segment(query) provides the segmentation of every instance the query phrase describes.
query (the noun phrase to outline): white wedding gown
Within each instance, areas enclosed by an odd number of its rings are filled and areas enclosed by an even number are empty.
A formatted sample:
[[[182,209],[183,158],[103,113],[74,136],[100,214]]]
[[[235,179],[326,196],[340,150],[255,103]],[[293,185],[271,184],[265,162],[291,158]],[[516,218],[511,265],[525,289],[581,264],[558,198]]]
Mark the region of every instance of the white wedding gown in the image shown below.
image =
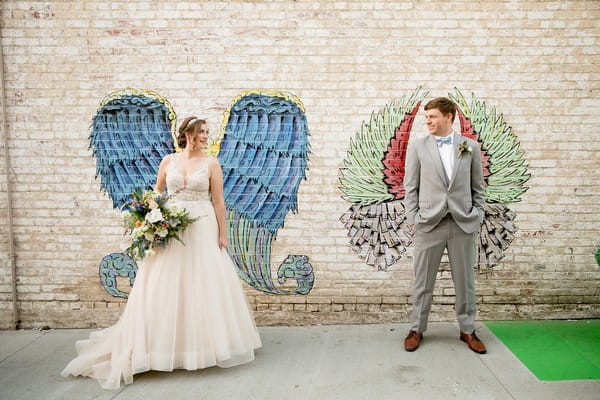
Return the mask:
[[[167,171],[167,187],[170,194],[178,191],[172,200],[186,208],[192,217],[200,217],[179,236],[186,245],[174,240],[140,263],[134,286],[131,291],[124,312],[116,324],[103,330],[91,333],[89,339],[76,342],[77,355],[62,372],[62,376],[81,375],[97,379],[102,387],[108,389],[119,388],[122,379],[127,385],[132,382],[134,374],[150,370],[169,371],[176,369],[194,370],[213,366],[230,367],[254,360],[254,349],[261,347],[261,340],[233,263],[226,251],[218,248],[218,227],[209,192],[208,157],[202,161],[202,166],[188,177],[187,185],[176,164],[179,154],[172,156]]]

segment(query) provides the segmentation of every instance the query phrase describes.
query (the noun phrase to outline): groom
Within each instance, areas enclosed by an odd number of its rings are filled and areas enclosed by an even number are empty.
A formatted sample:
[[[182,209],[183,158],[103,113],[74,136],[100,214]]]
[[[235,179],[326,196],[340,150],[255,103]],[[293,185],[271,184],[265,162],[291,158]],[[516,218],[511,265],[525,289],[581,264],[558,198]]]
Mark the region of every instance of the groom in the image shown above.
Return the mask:
[[[476,335],[474,327],[476,308],[474,285],[474,265],[476,258],[476,242],[479,228],[484,216],[484,185],[480,147],[478,143],[452,131],[452,126],[456,113],[456,105],[448,98],[438,97],[425,104],[426,125],[430,135],[411,144],[406,159],[404,186],[406,190],[405,201],[407,218],[413,229],[415,248],[414,259],[415,285],[413,295],[413,308],[411,329],[404,343],[406,351],[415,351],[419,346],[426,330],[436,276],[443,252],[447,248],[455,292],[455,307],[460,329],[460,340],[464,341],[472,351],[482,354],[486,352],[486,348]]]

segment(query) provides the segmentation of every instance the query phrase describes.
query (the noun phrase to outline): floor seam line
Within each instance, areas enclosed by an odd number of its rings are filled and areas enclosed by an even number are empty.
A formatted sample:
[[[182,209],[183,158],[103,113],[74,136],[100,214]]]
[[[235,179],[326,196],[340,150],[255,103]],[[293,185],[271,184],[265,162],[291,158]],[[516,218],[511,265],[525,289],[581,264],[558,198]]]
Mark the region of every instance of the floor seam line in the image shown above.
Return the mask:
[[[46,335],[49,332],[42,332],[42,334],[37,337],[33,340],[32,341],[25,344],[10,354],[1,360],[0,359],[0,364],[2,363],[17,353],[22,350],[26,347],[32,344],[39,339]]]

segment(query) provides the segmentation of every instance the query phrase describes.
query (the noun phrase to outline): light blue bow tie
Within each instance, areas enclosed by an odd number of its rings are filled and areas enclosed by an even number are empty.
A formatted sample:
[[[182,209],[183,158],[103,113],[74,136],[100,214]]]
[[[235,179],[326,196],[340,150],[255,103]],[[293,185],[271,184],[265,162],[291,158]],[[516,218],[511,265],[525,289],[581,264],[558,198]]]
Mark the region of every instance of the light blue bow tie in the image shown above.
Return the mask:
[[[450,144],[452,143],[452,139],[451,136],[447,136],[449,137],[441,138],[437,138],[435,139],[438,146],[439,147],[440,147],[445,144]]]

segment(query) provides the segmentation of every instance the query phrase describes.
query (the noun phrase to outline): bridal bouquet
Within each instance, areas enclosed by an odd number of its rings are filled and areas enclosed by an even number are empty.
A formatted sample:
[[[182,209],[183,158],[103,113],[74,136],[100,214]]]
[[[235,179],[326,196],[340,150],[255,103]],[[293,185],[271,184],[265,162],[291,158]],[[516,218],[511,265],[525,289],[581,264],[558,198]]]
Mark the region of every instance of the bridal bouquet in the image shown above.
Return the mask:
[[[169,240],[173,238],[183,243],[179,236],[189,225],[198,219],[190,217],[187,211],[173,204],[168,204],[169,196],[152,190],[137,189],[132,193],[130,202],[123,205],[123,217],[127,229],[124,234],[131,234],[131,243],[125,252],[134,259],[142,259],[155,253],[153,248],[165,245]]]

